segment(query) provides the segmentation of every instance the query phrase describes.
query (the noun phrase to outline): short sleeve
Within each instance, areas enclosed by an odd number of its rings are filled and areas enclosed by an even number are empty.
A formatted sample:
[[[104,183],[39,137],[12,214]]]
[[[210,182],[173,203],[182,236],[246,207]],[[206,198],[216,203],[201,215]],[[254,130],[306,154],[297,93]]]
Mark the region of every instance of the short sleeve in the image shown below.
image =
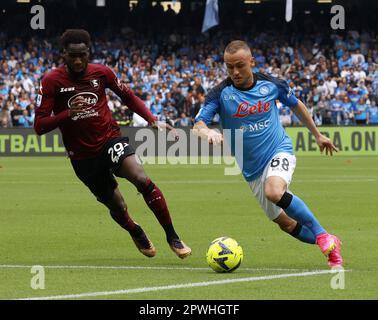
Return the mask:
[[[298,100],[295,96],[293,91],[289,86],[286,81],[279,79],[276,83],[278,90],[278,100],[284,104],[285,105],[291,108],[297,106],[298,102]]]
[[[36,98],[36,111],[39,115],[40,114],[50,115],[52,111],[54,104],[55,95],[55,91],[53,87],[53,84],[49,77],[43,77],[41,81],[41,82],[38,94]]]
[[[220,99],[221,93],[226,83],[222,83],[216,87],[211,90],[206,97],[204,105],[199,111],[195,118],[195,122],[203,121],[203,122],[210,125],[214,117],[220,110]]]

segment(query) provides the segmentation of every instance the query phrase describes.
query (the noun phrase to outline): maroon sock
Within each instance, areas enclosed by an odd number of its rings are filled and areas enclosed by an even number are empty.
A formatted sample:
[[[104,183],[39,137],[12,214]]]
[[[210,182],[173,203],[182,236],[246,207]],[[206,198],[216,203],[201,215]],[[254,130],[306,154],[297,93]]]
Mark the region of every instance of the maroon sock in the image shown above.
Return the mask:
[[[127,209],[122,213],[116,212],[111,211],[111,215],[114,220],[123,228],[128,231],[130,231],[134,230],[136,225],[132,218],[129,215]]]
[[[166,225],[172,224],[171,217],[164,197],[162,193],[158,187],[148,178],[145,185],[144,189],[142,192],[145,201],[150,209],[151,209],[161,225],[164,227]]]

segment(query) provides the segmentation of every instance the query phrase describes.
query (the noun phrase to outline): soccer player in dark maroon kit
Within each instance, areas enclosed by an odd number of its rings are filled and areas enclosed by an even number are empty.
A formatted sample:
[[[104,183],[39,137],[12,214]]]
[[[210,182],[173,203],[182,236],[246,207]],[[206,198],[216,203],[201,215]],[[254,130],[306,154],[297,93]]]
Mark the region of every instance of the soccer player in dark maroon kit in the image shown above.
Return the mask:
[[[114,120],[107,104],[105,89],[109,88],[119,96],[128,108],[140,115],[153,127],[158,129],[169,128],[167,124],[159,124],[156,119],[140,99],[125,85],[119,81],[111,69],[102,65],[89,63],[90,34],[86,31],[79,29],[70,29],[63,33],[60,40],[63,47],[63,57],[66,64],[44,75],[37,100],[37,106],[34,127],[37,134],[42,135],[58,127],[61,131],[64,144],[66,148],[76,175],[109,210],[112,217],[120,226],[129,232],[138,249],[147,257],[153,257],[156,253],[156,249],[143,230],[129,215],[126,204],[120,192],[114,175],[126,179],[132,183],[143,196],[145,201],[154,214],[165,231],[168,244],[178,257],[185,258],[191,254],[191,250],[179,237],[173,227],[170,215],[164,196],[157,186],[147,177],[142,167],[137,161],[134,150],[128,143],[128,138],[121,136],[120,128]]]

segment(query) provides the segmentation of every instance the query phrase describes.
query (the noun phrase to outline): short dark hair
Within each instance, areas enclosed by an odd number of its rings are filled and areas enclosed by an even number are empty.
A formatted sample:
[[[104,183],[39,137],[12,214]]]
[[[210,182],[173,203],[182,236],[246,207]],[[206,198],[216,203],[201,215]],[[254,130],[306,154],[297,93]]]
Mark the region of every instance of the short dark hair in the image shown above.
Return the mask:
[[[68,45],[74,43],[74,44],[83,43],[87,45],[87,47],[90,47],[91,41],[90,35],[87,30],[81,29],[67,29],[62,35],[60,38],[60,42],[62,46],[62,47],[66,49]]]
[[[225,52],[232,54],[233,54],[240,50],[241,49],[251,52],[250,48],[246,42],[241,40],[233,40],[235,41],[231,41],[227,46],[226,45]]]

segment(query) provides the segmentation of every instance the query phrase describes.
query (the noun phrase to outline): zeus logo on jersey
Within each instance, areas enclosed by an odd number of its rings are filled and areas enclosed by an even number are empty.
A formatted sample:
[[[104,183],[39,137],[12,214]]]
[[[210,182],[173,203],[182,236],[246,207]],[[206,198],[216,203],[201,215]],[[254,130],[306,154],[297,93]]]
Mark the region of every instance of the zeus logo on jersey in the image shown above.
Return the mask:
[[[270,102],[267,102],[263,104],[263,101],[259,100],[257,104],[258,105],[249,105],[248,102],[244,102],[240,103],[238,107],[236,112],[232,115],[232,117],[237,118],[244,118],[250,115],[261,114],[259,113],[269,112],[270,110]]]
[[[68,92],[76,90],[75,89],[75,87],[70,87],[66,88],[60,88],[60,93],[64,92]]]

